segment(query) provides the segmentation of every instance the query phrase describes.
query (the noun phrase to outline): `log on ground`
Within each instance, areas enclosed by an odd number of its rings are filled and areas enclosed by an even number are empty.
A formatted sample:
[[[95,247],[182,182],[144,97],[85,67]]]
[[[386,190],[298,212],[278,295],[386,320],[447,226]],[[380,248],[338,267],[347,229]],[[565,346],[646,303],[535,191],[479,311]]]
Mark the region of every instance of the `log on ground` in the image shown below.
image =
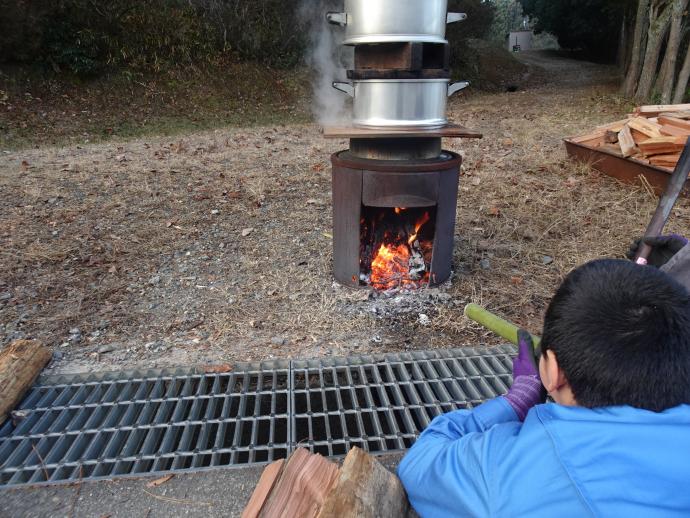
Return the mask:
[[[9,414],[21,400],[26,392],[31,386],[41,371],[50,360],[52,356],[51,351],[40,343],[32,340],[15,340],[0,352],[0,425],[4,422]]]
[[[290,516],[305,518],[315,518],[318,514],[329,493],[334,486],[338,478],[338,466],[320,455],[311,453],[300,447],[290,457],[273,486],[261,508],[258,516],[262,518],[278,518]]]
[[[381,518],[416,517],[417,515],[410,505],[404,489],[399,479],[380,464],[376,459],[359,448],[354,447],[348,454],[340,471],[340,475],[337,484],[328,497],[322,508],[318,518]]]
[[[261,510],[269,495],[273,489],[283,470],[285,463],[285,459],[280,459],[270,464],[265,468],[255,489],[240,518],[258,518],[260,514]]]

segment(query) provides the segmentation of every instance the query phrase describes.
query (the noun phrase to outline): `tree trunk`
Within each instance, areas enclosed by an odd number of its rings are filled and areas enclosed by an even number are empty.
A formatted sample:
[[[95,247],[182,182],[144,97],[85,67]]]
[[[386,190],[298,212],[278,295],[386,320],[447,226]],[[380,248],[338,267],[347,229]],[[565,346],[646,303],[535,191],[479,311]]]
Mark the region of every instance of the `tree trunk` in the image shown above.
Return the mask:
[[[641,102],[647,102],[651,95],[652,89],[657,72],[659,58],[664,38],[669,28],[671,19],[671,6],[666,2],[659,2],[650,9],[648,36],[644,62],[635,94],[635,99]]]
[[[643,35],[647,26],[650,0],[639,0],[635,23],[633,38],[633,46],[631,54],[631,59],[622,88],[623,94],[630,98],[634,94],[640,73]]]
[[[672,8],[672,15],[670,32],[663,61],[659,78],[658,86],[661,93],[661,103],[666,104],[670,102],[672,96],[675,79],[677,59],[682,35],[682,30],[685,20],[685,12],[689,0],[674,0]]]
[[[673,101],[674,104],[679,104],[683,102],[688,82],[690,78],[690,46],[689,46],[685,57],[683,65],[680,72],[679,72],[674,94]]]
[[[621,30],[616,60],[616,64],[622,71],[626,70],[627,61],[628,35],[628,21],[626,16],[623,20],[621,24]]]

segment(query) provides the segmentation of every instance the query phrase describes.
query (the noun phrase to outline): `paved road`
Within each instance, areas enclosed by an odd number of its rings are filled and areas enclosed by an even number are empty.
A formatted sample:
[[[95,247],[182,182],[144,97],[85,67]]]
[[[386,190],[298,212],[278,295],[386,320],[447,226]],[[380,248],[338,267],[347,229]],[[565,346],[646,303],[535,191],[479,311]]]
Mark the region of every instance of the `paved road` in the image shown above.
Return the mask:
[[[263,468],[259,467],[223,469],[196,473],[180,474],[156,488],[148,488],[147,484],[156,477],[89,482],[78,484],[31,488],[0,490],[0,517],[15,518],[71,517],[78,518],[125,518],[214,517],[239,517],[251,494]],[[389,470],[394,470],[401,457],[400,455],[389,455],[378,458]]]

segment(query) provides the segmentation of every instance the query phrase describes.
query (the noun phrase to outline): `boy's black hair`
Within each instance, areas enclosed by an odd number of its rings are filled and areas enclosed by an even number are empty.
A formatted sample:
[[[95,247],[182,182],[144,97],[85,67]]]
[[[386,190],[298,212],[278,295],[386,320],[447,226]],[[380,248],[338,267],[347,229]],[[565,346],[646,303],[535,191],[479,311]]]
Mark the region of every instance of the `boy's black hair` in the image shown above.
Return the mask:
[[[553,350],[579,405],[590,408],[607,406],[626,405],[657,412],[683,404],[690,404],[690,296],[686,289],[666,274],[650,266],[640,266],[629,261],[615,260],[597,260],[583,265],[569,274],[557,291],[546,312],[542,341],[542,354]]]

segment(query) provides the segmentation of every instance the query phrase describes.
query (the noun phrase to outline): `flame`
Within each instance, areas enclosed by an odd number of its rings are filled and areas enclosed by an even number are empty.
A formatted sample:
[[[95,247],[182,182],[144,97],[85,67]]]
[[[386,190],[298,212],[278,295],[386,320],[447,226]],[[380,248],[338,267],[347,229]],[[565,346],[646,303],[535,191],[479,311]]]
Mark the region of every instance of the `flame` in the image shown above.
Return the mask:
[[[423,225],[427,223],[430,219],[429,213],[425,212],[421,219],[416,222],[415,226],[415,230],[413,234],[409,237],[408,242],[409,246],[413,244],[417,238],[419,231]]]
[[[406,238],[404,229],[397,235],[385,234],[384,239],[371,263],[371,270],[370,283],[375,289],[384,290],[406,286],[413,287],[418,287],[429,280],[429,271],[423,273],[421,280],[418,274],[412,279],[411,270],[411,258],[415,249],[418,258],[422,247],[420,243],[416,243],[420,229],[431,219],[429,213],[425,212],[415,223],[413,232]],[[395,213],[399,214],[405,208],[395,208]]]
[[[404,284],[405,277],[409,275],[409,259],[410,255],[409,248],[405,245],[390,245],[382,244],[379,249],[377,254],[371,264],[371,284],[377,289],[387,289],[399,286]]]

